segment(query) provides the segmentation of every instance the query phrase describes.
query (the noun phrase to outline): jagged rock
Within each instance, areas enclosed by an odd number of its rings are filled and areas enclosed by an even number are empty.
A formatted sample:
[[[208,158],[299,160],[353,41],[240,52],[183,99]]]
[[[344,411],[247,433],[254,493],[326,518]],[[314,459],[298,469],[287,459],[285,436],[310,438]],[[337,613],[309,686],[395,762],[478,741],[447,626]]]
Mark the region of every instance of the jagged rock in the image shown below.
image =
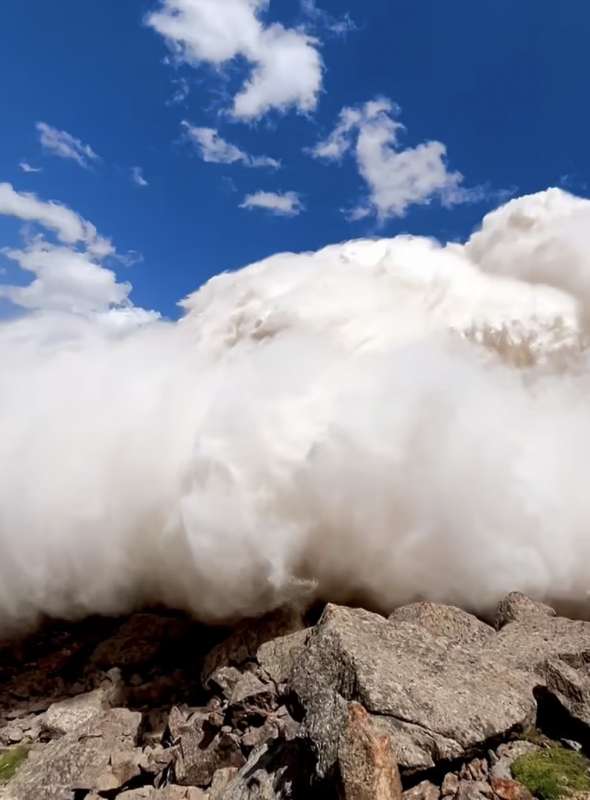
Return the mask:
[[[463,780],[486,781],[488,776],[488,765],[486,760],[478,758],[464,764],[458,777]]]
[[[507,669],[499,659],[493,660],[442,637],[435,636],[425,628],[408,622],[391,623],[378,615],[363,611],[328,605],[293,671],[293,686],[305,710],[304,730],[314,743],[318,753],[318,772],[320,776],[328,775],[336,763],[340,736],[347,718],[348,701],[357,700],[369,711],[377,728],[390,735],[399,764],[407,770],[431,768],[438,760],[465,757],[490,739],[530,724],[534,718],[536,709],[530,677],[519,671]]]
[[[229,666],[222,666],[214,671],[209,677],[209,686],[218,688],[221,692],[224,698],[229,701],[235,686],[239,683],[242,678],[242,672],[235,667]]]
[[[457,800],[491,800],[493,797],[493,792],[490,785],[486,782],[481,781],[461,780],[458,789],[456,796]]]
[[[127,791],[117,796],[117,800],[209,800],[209,796],[201,790],[195,787],[185,787],[171,785],[158,789],[150,787],[144,787],[137,789]],[[97,798],[97,800],[104,800],[104,798]]]
[[[71,800],[72,792],[76,790],[96,791],[100,780],[109,770],[113,754],[132,750],[137,742],[141,721],[141,714],[125,709],[110,709],[78,728],[32,753],[5,789],[7,800]]]
[[[238,738],[235,734],[224,731],[217,732],[208,728],[206,721],[192,718],[184,726],[179,728],[178,745],[178,756],[175,768],[177,783],[181,785],[208,786],[211,782],[216,771],[225,767],[241,767],[246,761],[242,754]]]
[[[365,709],[357,703],[350,703],[344,729],[341,735],[338,750],[338,763],[342,787],[342,800],[402,800],[402,787],[397,762],[389,738],[385,735],[377,734]]]
[[[528,789],[518,782],[510,779],[498,778],[491,777],[491,786],[495,795],[501,800],[533,800],[532,795]]]
[[[532,742],[521,740],[505,743],[499,746],[496,752],[494,762],[491,767],[490,772],[491,778],[501,780],[512,780],[511,765],[516,759],[525,754],[539,750],[538,746]]]
[[[228,666],[240,666],[250,660],[254,660],[259,647],[265,642],[300,630],[304,627],[301,613],[291,608],[282,608],[256,620],[246,620],[239,624],[226,639],[214,647],[205,658],[201,674],[203,685],[207,686],[210,678],[215,671],[221,667]]]
[[[439,800],[441,792],[437,786],[426,779],[402,794],[403,800]]]
[[[230,704],[235,705],[254,702],[258,707],[262,706],[270,708],[276,699],[275,691],[270,684],[263,682],[251,672],[246,672],[240,678],[236,685],[233,687],[230,698]]]
[[[236,776],[238,772],[238,768],[224,768],[216,771],[212,783],[208,791],[208,800],[223,800],[223,798],[225,791]]]
[[[105,689],[97,689],[91,692],[68,698],[51,705],[45,714],[42,723],[45,730],[55,734],[64,734],[72,731],[97,716],[110,707],[110,701],[108,693]]]
[[[292,800],[309,797],[309,782],[312,771],[308,753],[300,739],[289,742],[280,741],[268,742],[252,752],[245,764],[227,786],[220,800]]]
[[[554,609],[549,606],[534,600],[519,592],[513,592],[508,595],[498,604],[495,617],[495,625],[497,629],[501,629],[506,625],[515,621],[524,622],[541,617],[555,617],[556,613]]]
[[[258,662],[266,674],[277,684],[285,683],[289,680],[294,665],[301,654],[309,636],[310,629],[303,629],[293,633],[270,640],[264,643],[258,648],[256,656]]]
[[[160,653],[171,642],[180,638],[187,628],[187,623],[183,620],[147,613],[133,614],[112,636],[99,644],[90,658],[90,662],[94,667],[108,669],[112,667],[120,667],[129,669],[141,667],[153,661]]]
[[[445,775],[441,787],[441,793],[443,797],[453,797],[457,794],[459,787],[460,782],[458,777],[454,772],[450,772]]]
[[[118,751],[111,754],[108,765],[95,782],[95,788],[100,792],[109,792],[120,788],[128,784],[134,778],[140,775],[142,766],[145,764],[143,753],[138,749],[127,751]]]
[[[482,644],[494,636],[495,632],[493,628],[474,616],[456,607],[428,602],[419,602],[400,607],[389,616],[389,621],[393,623],[408,622],[421,626],[438,636],[444,636],[452,641],[461,643],[465,645],[475,645]]]

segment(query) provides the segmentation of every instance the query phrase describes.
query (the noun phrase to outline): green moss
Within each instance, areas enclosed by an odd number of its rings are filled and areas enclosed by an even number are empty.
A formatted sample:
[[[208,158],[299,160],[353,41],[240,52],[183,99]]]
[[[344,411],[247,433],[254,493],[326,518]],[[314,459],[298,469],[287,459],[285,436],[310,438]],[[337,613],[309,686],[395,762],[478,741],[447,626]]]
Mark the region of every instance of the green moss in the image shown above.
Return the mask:
[[[581,754],[558,746],[554,746],[546,749],[526,754],[516,759],[512,766],[512,771],[514,778],[527,787],[532,794],[542,800],[557,800],[577,792],[590,792],[590,760]]]
[[[0,755],[0,785],[8,782],[14,775],[19,767],[27,757],[28,753],[28,748],[24,747],[16,747]]]

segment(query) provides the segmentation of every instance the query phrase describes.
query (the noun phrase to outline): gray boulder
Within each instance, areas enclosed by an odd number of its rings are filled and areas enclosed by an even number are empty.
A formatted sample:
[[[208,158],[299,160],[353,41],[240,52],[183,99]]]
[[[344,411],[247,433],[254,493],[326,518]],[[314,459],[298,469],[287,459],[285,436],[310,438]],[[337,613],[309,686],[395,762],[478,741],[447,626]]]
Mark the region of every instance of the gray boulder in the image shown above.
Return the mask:
[[[397,608],[389,617],[391,623],[408,622],[424,627],[436,636],[443,636],[454,642],[460,643],[466,646],[474,646],[481,645],[491,639],[495,633],[494,629],[476,617],[456,607],[428,602],[419,602]]]
[[[498,604],[495,617],[495,625],[498,630],[512,622],[525,622],[539,618],[556,616],[555,610],[549,606],[534,600],[519,592],[513,592],[508,595]]]
[[[112,709],[95,717],[75,730],[33,752],[4,790],[6,800],[71,800],[75,791],[91,793],[102,789],[106,775],[110,779],[109,790],[123,787],[129,774],[129,767],[123,767],[124,759],[117,756],[125,752],[127,760],[136,746],[141,723],[141,714],[124,709]],[[120,767],[121,771],[117,774],[112,765]]]
[[[489,740],[530,725],[535,717],[536,706],[532,691],[535,681],[523,671],[506,667],[502,660],[484,655],[480,648],[466,647],[445,637],[437,636],[424,626],[405,621],[391,622],[374,613],[328,605],[294,668],[292,684],[305,710],[304,731],[314,744],[318,759],[317,769],[320,776],[328,775],[336,766],[342,732],[346,727],[349,703],[356,700],[368,711],[376,729],[389,735],[400,767],[407,771],[429,769],[439,761],[467,757]]]

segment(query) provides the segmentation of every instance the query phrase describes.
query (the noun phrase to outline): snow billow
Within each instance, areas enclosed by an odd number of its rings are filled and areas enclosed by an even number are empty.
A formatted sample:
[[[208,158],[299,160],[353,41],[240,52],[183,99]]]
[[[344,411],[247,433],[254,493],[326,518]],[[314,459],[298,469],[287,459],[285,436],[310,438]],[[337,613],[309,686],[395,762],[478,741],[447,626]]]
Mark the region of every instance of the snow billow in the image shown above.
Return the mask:
[[[277,255],[236,272],[217,276],[183,302],[185,315],[177,324],[146,317],[140,326],[106,323],[110,314],[84,316],[37,311],[0,325],[0,541],[0,619],[4,631],[34,622],[40,613],[78,617],[90,612],[118,612],[156,601],[187,609],[203,620],[223,620],[262,612],[291,599],[359,600],[383,610],[422,596],[485,611],[503,594],[514,589],[561,602],[584,602],[590,585],[590,497],[586,485],[587,455],[590,451],[589,374],[585,353],[558,367],[542,359],[524,371],[460,332],[506,325],[537,336],[539,352],[556,347],[552,332],[585,335],[590,280],[590,202],[555,190],[511,201],[488,217],[465,246],[409,237],[339,244],[314,253]]]

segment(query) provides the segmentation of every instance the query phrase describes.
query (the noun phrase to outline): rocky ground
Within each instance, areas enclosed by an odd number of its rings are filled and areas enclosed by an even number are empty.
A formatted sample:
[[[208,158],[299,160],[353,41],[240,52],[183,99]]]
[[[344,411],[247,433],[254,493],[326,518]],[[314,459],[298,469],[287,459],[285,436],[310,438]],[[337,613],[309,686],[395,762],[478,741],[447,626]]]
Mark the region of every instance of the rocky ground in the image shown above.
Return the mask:
[[[590,762],[584,757],[590,745],[590,623],[557,617],[552,609],[514,593],[501,602],[494,627],[457,608],[423,602],[399,608],[388,618],[363,610],[330,605],[309,617],[288,608],[224,631],[203,628],[182,615],[164,611],[135,614],[124,619],[89,619],[77,624],[49,622],[23,641],[0,643],[0,797],[4,800],[274,800],[337,800],[531,800],[532,794],[544,800],[565,796],[590,797]]]

